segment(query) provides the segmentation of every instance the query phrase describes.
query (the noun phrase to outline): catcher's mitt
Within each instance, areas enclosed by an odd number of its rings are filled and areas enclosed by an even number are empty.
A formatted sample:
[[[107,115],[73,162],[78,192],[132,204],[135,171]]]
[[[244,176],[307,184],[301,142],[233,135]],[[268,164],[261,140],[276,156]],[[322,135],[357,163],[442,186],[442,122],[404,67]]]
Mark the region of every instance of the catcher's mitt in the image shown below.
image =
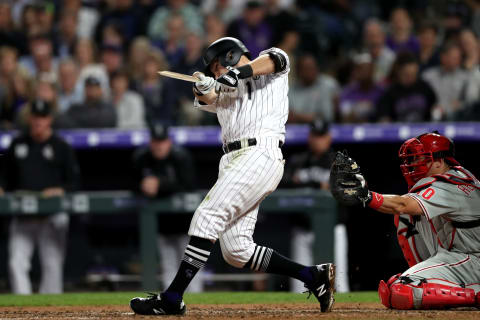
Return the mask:
[[[335,199],[340,203],[347,206],[363,205],[364,207],[371,200],[371,196],[366,184],[366,182],[360,171],[360,168],[354,160],[348,156],[346,151],[342,152],[337,152],[331,168],[330,177],[330,186],[331,192]]]

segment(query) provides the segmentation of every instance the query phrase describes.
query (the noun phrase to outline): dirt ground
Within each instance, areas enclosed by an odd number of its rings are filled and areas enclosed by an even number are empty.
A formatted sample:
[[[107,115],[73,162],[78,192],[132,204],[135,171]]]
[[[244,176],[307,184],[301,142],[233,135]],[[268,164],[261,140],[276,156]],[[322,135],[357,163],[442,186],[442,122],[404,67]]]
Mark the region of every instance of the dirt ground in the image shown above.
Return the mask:
[[[337,303],[331,313],[323,314],[312,304],[296,304],[234,305],[187,305],[187,314],[180,319],[206,319],[210,320],[255,319],[333,319],[337,320],[352,319],[393,319],[397,320],[412,319],[433,319],[437,320],[450,319],[461,320],[480,319],[480,309],[460,309],[444,311],[395,311],[385,309],[381,304],[375,303],[367,304]],[[80,306],[72,307],[6,307],[0,308],[0,319],[111,319],[120,320],[127,319],[131,320],[155,318],[159,317],[135,316],[128,306],[94,306],[90,307]],[[163,317],[167,319],[179,319],[179,317]]]

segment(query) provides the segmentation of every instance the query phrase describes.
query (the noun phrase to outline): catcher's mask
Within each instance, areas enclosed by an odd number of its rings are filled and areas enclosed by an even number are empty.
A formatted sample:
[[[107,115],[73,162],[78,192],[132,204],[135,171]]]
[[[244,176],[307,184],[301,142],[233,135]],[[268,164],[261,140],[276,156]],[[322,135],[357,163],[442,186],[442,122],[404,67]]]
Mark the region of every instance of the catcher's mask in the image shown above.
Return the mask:
[[[426,133],[410,139],[404,142],[399,151],[399,156],[401,163],[400,167],[409,189],[415,185],[415,183],[426,176],[432,165],[434,160],[443,159],[451,166],[456,166],[461,165],[454,159],[455,149],[453,141],[446,137],[441,135],[436,132],[432,133]]]
[[[203,61],[206,67],[204,73],[208,76],[214,76],[210,69],[210,65],[217,59],[223,67],[231,66],[235,66],[238,62],[242,55],[246,55],[250,60],[251,56],[249,51],[246,47],[241,41],[235,38],[231,37],[225,37],[217,40],[208,46],[203,55]]]

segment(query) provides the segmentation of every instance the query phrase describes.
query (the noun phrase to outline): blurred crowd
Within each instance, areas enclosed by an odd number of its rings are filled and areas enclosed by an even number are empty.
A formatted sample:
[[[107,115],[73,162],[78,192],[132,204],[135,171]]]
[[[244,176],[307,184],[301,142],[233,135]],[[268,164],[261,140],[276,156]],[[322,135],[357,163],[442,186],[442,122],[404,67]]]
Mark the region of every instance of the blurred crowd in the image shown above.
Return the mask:
[[[54,109],[54,126],[58,128],[141,128],[153,123],[168,125],[203,125],[216,124],[216,116],[193,110],[191,83],[159,77],[157,71],[168,70],[189,74],[204,68],[201,56],[206,45],[223,36],[234,36],[244,42],[255,58],[260,51],[273,46],[279,47],[289,54],[292,64],[290,79],[290,123],[306,123],[318,118],[337,123],[442,121],[447,120],[480,120],[480,73],[479,68],[480,0],[398,0],[394,1],[366,0],[266,0],[262,1],[232,0],[55,0],[47,1],[25,0],[10,1],[2,0],[0,4],[0,129],[20,128],[25,125],[32,101],[42,100]]]

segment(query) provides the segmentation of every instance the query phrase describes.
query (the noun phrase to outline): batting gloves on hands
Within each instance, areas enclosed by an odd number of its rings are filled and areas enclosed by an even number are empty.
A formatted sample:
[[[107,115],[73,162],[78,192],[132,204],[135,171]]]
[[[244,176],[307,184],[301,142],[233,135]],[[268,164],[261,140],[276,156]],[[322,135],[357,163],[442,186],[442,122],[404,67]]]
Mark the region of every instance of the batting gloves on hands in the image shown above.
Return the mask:
[[[196,82],[193,85],[193,89],[196,94],[200,96],[204,95],[209,93],[216,84],[216,82],[212,77],[208,77],[203,74],[204,73],[198,72],[194,72],[196,73],[192,74],[200,80]]]
[[[227,65],[226,69],[227,67],[228,72],[220,76],[217,80],[217,82],[223,85],[233,88],[237,88],[238,86],[239,77],[240,71]]]

